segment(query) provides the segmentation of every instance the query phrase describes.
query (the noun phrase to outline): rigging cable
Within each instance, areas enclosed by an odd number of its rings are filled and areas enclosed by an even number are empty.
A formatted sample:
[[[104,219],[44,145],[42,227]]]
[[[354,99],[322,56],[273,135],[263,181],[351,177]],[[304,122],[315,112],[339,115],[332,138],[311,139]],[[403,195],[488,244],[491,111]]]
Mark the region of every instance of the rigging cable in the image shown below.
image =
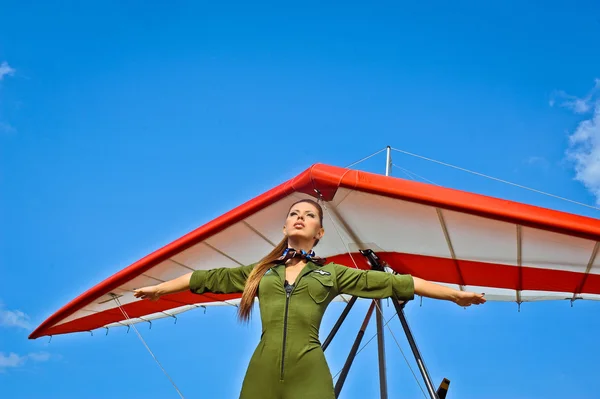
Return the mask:
[[[185,399],[183,395],[175,383],[172,379],[158,360],[141,335],[137,329],[134,322],[131,325],[146,348],[159,366],[163,372],[167,377],[181,398]],[[117,296],[113,294],[113,298],[117,304],[122,313],[127,320],[131,320],[131,319],[123,308]]]
[[[399,166],[395,164],[391,164],[395,167],[401,170],[408,176],[413,180],[417,180],[412,176],[415,176],[420,179],[433,185],[439,186],[438,184],[428,179],[417,174]]]
[[[384,148],[366,157],[347,166],[345,167],[348,168],[349,168],[370,158],[386,150],[388,148]]]
[[[392,150],[396,151],[412,156],[453,168],[497,181],[531,191],[576,204],[597,210],[600,210],[600,208],[559,196],[521,185],[497,178],[477,172],[436,160],[412,153],[398,149],[392,147]]]

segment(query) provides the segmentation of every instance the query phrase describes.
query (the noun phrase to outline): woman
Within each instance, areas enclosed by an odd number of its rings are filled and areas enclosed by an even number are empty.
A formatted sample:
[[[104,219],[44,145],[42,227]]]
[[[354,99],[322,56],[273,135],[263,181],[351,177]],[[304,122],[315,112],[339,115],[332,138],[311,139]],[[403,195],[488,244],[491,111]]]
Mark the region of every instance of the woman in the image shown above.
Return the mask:
[[[458,291],[408,275],[394,275],[386,272],[361,270],[332,263],[326,264],[319,258],[314,257],[313,249],[324,235],[322,207],[312,200],[301,200],[290,207],[283,229],[284,237],[277,247],[257,264],[234,268],[223,268],[196,271],[158,285],[142,288],[135,291],[135,297],[156,300],[163,295],[188,290],[200,295],[205,292],[220,293],[243,292],[239,309],[240,319],[248,321],[254,300],[258,296],[262,325],[262,333],[260,341],[250,361],[242,387],[240,399],[335,399],[332,377],[324,356],[318,334],[322,317],[329,303],[339,294],[348,294],[365,298],[386,298],[394,295],[401,300],[411,300],[415,294],[427,297],[451,301],[461,306],[485,303],[484,295]]]

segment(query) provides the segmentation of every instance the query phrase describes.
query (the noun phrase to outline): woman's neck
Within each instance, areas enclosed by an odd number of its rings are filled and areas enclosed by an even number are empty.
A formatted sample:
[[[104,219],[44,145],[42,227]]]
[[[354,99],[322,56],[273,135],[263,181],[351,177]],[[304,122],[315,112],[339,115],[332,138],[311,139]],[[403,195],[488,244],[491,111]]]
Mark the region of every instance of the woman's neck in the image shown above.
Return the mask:
[[[296,250],[297,251],[304,251],[308,254],[313,248],[313,244],[314,244],[313,240],[308,241],[308,242],[304,240],[295,240],[289,237],[288,242],[288,248],[292,248]]]

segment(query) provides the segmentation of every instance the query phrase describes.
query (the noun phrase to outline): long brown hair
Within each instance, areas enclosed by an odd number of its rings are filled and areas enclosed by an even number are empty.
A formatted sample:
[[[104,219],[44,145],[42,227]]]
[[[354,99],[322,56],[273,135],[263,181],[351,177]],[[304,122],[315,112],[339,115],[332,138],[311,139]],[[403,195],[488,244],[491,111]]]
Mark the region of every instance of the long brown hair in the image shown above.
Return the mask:
[[[247,279],[238,311],[238,316],[241,321],[248,321],[250,318],[254,299],[258,293],[258,289],[261,279],[266,272],[283,253],[287,249],[288,243],[287,237],[284,237],[275,248],[258,263],[253,269]],[[318,210],[320,225],[323,226],[323,212],[321,207],[316,201],[308,199],[302,199],[291,205],[289,209],[299,203],[306,202],[312,204]],[[317,238],[313,247],[317,245],[319,241]]]

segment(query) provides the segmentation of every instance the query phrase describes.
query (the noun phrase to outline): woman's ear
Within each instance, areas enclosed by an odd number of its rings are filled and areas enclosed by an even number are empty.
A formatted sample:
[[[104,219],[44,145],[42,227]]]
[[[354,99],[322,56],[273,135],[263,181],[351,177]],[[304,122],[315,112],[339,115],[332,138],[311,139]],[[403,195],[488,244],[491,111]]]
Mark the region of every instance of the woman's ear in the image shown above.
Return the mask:
[[[319,239],[319,240],[323,237],[324,233],[324,229],[322,227],[317,233],[315,237],[313,238],[315,239]]]

